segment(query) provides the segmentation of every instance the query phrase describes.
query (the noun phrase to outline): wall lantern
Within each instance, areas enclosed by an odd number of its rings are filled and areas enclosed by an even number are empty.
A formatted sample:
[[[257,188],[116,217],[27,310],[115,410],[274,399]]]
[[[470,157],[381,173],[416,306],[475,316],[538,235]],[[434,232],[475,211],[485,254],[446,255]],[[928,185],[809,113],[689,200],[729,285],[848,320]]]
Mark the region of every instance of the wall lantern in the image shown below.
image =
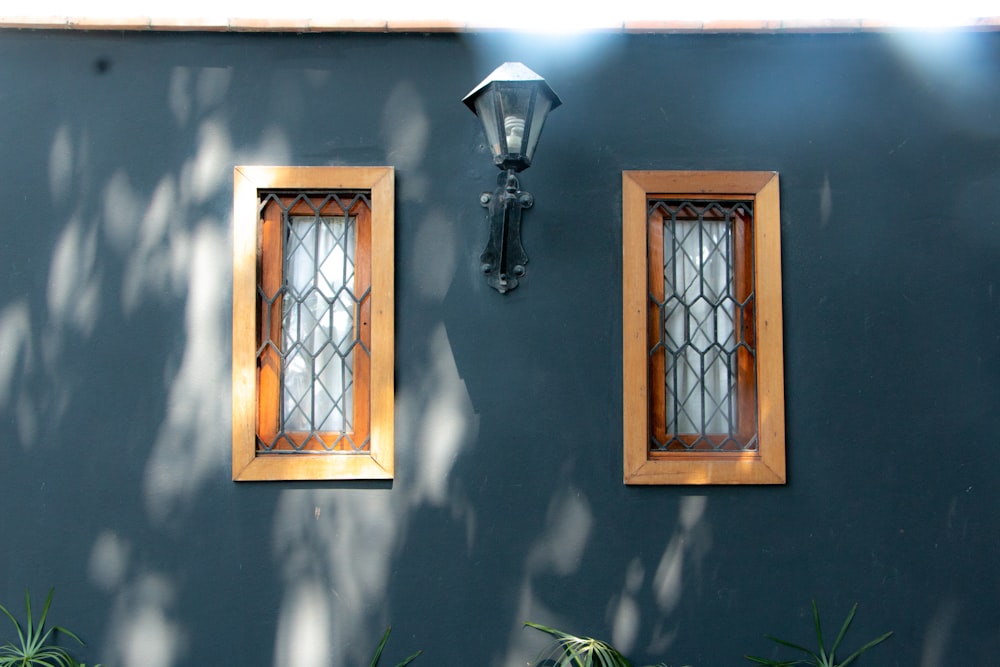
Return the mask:
[[[517,173],[530,167],[545,120],[549,112],[562,102],[542,77],[520,63],[503,63],[462,100],[480,118],[496,165],[500,170],[495,191],[482,193],[480,203],[490,211],[490,235],[488,243],[480,258],[482,270],[490,286],[504,294],[517,287],[519,277],[523,276],[528,259],[521,242],[521,212],[533,204],[532,194],[520,190]]]

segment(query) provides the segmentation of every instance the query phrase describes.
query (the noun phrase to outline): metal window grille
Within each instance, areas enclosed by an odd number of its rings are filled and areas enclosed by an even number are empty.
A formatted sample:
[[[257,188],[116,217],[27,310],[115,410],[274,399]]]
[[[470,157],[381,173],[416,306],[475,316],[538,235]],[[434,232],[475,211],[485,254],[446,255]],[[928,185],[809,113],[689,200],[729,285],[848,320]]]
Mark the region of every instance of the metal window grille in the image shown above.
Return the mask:
[[[258,281],[259,321],[258,367],[277,366],[276,429],[263,433],[258,428],[258,451],[270,453],[321,452],[364,453],[369,446],[366,411],[357,410],[366,400],[354,397],[366,372],[370,355],[364,311],[370,292],[370,272],[362,265],[369,260],[359,252],[359,219],[371,209],[366,193],[269,193],[261,197],[260,209],[263,215],[268,206],[280,210],[280,279]]]
[[[652,424],[650,452],[700,451],[717,452],[756,451],[757,445],[753,254],[752,249],[753,203],[748,201],[712,200],[649,200],[651,262],[650,273],[650,370]]]

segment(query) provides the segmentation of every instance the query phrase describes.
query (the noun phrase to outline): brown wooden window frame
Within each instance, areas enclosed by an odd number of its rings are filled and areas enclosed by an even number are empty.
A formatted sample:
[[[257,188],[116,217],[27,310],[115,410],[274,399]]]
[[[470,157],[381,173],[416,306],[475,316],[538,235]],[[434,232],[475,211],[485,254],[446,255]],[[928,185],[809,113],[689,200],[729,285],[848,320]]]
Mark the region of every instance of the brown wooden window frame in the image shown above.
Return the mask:
[[[777,173],[749,171],[623,171],[623,398],[624,480],[626,484],[780,484],[786,481],[785,455],[780,246],[779,182]],[[649,349],[657,316],[654,303],[664,297],[656,294],[657,284],[662,292],[662,249],[657,251],[656,234],[662,235],[662,222],[649,217],[650,200],[677,200],[748,201],[753,209],[753,225],[748,225],[738,218],[734,223],[735,288],[738,300],[752,288],[752,322],[744,321],[739,325],[753,341],[754,355],[739,351],[735,385],[739,408],[738,431],[742,439],[756,421],[756,446],[746,452],[708,447],[674,451],[650,447],[654,438],[661,442],[668,440],[664,403],[663,361]],[[674,439],[719,444],[717,434],[675,434]]]
[[[233,414],[232,477],[234,481],[367,479],[392,479],[394,472],[393,426],[394,288],[394,170],[390,167],[271,167],[241,166],[234,169],[233,269]],[[352,428],[351,432],[287,433],[279,435],[280,388],[277,380],[281,356],[265,348],[258,358],[261,340],[280,340],[280,318],[263,318],[257,286],[264,280],[274,294],[283,279],[284,251],[280,226],[283,207],[291,214],[353,217],[356,228],[355,292],[360,295],[355,309],[358,337],[354,366]],[[348,212],[324,193],[364,193],[371,207],[350,195],[343,196]],[[261,443],[285,442],[268,451]],[[280,303],[271,307],[271,312],[281,312]],[[294,202],[297,193],[310,194]]]

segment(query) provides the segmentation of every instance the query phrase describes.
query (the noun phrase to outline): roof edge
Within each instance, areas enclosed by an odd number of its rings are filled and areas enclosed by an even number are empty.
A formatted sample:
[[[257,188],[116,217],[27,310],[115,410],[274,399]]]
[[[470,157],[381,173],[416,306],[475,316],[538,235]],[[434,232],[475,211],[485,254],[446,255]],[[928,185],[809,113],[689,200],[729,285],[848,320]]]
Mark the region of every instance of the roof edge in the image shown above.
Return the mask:
[[[167,17],[145,16],[102,17],[72,16],[28,16],[0,16],[0,29],[112,31],[171,31],[320,33],[329,32],[473,33],[480,32],[515,32],[512,27],[443,20],[337,19],[217,17]],[[943,28],[905,24],[873,19],[773,20],[722,19],[702,22],[686,20],[629,20],[581,31],[585,33],[776,33],[891,32],[951,29],[955,30],[1000,31],[1000,16],[969,18]]]

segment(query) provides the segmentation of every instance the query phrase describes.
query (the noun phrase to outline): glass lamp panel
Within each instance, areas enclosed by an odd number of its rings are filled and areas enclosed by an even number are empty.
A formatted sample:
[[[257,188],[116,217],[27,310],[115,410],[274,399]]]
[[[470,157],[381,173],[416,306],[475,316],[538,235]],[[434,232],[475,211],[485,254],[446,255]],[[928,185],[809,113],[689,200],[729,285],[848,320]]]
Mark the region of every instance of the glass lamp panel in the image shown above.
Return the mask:
[[[494,159],[502,158],[504,147],[501,143],[501,135],[498,124],[497,101],[498,94],[495,87],[491,87],[482,93],[475,101],[476,113],[482,123],[490,149]]]
[[[355,322],[353,299],[356,237],[353,218],[322,216],[290,216],[285,254],[286,293],[283,312],[283,348],[285,357],[282,372],[282,418],[284,430],[295,432],[342,432],[351,430],[351,416],[353,412],[353,358]]]
[[[508,155],[522,155],[525,151],[525,131],[530,128],[526,128],[533,88],[522,85],[507,85],[499,88],[500,94],[500,101],[506,149]]]
[[[537,94],[535,101],[530,124],[530,133],[527,140],[527,146],[525,152],[526,157],[529,161],[533,160],[533,156],[546,118],[552,107],[552,100],[549,96],[542,94]]]

